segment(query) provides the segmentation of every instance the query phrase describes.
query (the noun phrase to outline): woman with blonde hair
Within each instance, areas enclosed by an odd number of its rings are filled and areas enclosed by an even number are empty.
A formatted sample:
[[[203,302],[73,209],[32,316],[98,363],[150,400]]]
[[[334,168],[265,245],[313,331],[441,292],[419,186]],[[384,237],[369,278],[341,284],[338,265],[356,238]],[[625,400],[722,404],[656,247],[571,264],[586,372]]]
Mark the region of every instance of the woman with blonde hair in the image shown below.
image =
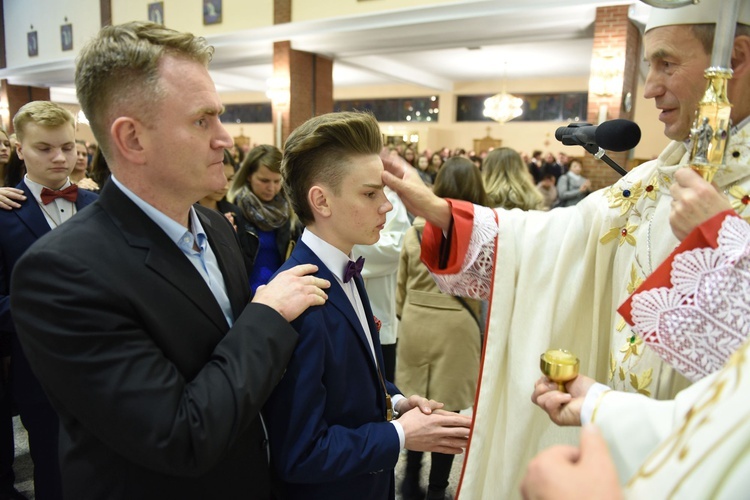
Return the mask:
[[[482,165],[484,186],[490,199],[490,206],[494,208],[503,208],[507,209],[518,208],[525,210],[544,210],[543,196],[535,185],[527,167],[518,152],[510,148],[504,147],[489,152]]]
[[[247,235],[249,239],[251,256],[253,260],[250,276],[250,287],[254,294],[259,285],[265,285],[289,255],[301,232],[300,225],[282,188],[282,177],[280,171],[282,152],[272,145],[259,145],[248,152],[232,182],[227,195],[228,201],[238,206],[247,222],[236,230],[242,233],[240,239]]]

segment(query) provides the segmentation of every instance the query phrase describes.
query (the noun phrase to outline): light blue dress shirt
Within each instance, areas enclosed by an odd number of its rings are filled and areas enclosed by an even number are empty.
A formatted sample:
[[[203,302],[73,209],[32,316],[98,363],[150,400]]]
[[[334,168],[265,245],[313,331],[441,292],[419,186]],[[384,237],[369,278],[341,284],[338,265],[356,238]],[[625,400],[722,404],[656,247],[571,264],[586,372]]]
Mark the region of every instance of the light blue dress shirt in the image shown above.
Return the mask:
[[[200,274],[216,299],[230,327],[233,325],[233,315],[223,276],[219,267],[218,261],[208,242],[205,232],[193,207],[191,207],[189,217],[191,228],[187,229],[139,197],[120,182],[113,175],[111,179],[120,190],[132,201],[153,221],[157,224],[178,247]]]

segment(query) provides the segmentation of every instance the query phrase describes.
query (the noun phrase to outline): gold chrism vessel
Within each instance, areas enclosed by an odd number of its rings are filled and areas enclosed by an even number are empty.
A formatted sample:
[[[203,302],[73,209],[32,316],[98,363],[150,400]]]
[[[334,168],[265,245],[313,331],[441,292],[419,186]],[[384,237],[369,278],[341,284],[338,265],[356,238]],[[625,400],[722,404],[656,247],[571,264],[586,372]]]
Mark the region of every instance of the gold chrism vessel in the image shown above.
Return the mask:
[[[566,392],[564,383],[577,378],[579,371],[579,362],[578,358],[567,350],[557,349],[551,349],[540,355],[540,367],[543,374],[548,378],[558,384],[558,389],[562,392]]]

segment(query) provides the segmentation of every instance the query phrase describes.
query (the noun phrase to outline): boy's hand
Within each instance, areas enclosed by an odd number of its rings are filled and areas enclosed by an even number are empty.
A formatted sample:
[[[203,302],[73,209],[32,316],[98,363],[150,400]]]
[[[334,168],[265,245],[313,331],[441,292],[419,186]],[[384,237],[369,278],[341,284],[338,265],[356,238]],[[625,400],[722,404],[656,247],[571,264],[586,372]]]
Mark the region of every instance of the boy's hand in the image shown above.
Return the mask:
[[[443,408],[444,404],[433,400],[429,400],[423,397],[417,395],[413,395],[408,398],[403,399],[399,401],[397,406],[396,411],[401,415],[414,408],[419,408],[422,413],[429,415],[435,410]]]
[[[405,440],[405,448],[414,451],[427,451],[448,454],[461,454],[468,443],[469,430],[472,421],[471,417],[441,410],[436,410],[428,415],[416,410],[411,410],[400,416],[398,420],[404,430]]]

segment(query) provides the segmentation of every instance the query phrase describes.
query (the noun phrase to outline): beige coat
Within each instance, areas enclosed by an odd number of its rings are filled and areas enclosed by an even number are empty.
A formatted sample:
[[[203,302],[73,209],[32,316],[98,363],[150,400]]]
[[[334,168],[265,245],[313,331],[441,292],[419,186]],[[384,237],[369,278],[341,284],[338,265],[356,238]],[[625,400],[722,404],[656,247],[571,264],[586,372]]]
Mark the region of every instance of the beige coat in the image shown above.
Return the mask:
[[[395,382],[404,395],[416,394],[445,403],[445,410],[457,411],[473,405],[478,376],[481,346],[479,328],[469,312],[455,297],[442,293],[438,288],[429,272],[420,259],[420,242],[417,232],[424,229],[424,219],[417,218],[406,234],[399,265],[396,301],[397,314],[400,319],[398,334],[396,378]],[[481,301],[474,299],[463,299],[480,319]]]

